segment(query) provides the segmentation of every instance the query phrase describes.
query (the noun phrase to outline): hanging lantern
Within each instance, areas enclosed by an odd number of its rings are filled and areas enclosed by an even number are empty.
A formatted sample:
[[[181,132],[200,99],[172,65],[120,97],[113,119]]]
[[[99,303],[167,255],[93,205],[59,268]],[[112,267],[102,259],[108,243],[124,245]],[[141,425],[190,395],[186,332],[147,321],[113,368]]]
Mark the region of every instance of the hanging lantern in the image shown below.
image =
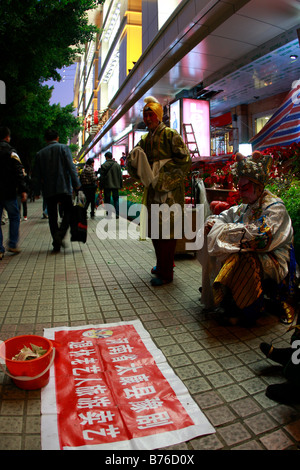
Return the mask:
[[[98,125],[99,121],[98,116],[98,111],[96,110],[94,110],[94,124],[97,125]]]

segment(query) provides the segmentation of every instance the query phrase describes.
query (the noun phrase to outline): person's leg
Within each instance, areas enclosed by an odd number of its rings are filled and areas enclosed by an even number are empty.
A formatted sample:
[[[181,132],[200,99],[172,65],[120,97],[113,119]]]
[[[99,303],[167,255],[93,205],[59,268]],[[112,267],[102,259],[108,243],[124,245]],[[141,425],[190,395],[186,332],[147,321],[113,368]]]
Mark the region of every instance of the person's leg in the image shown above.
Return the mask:
[[[59,251],[60,249],[60,245],[57,240],[58,226],[58,201],[56,196],[46,198],[45,202],[47,207],[49,225],[50,231],[53,241],[52,243],[54,252],[55,251]]]
[[[96,193],[96,189],[92,188],[91,191],[90,201],[91,207],[91,217],[93,218],[95,215],[95,209],[96,203],[95,205],[96,200],[95,202]]]
[[[90,203],[89,198],[89,192],[87,187],[83,187],[82,190],[85,196],[85,204],[84,208],[87,210],[89,206]]]
[[[161,240],[161,269],[160,267],[161,275],[162,279],[169,281],[173,281],[173,275],[174,259],[176,247],[177,240],[175,239],[171,239],[169,240]]]
[[[105,188],[103,192],[104,192],[104,203],[106,204],[110,204],[111,200],[111,190],[109,188]]]
[[[112,192],[113,204],[115,208],[117,218],[118,216],[119,218],[119,193],[118,189],[112,189]]]
[[[8,214],[9,222],[9,241],[8,243],[9,249],[16,249],[19,239],[20,214],[17,198],[13,199],[4,201],[4,206]]]
[[[112,208],[107,207],[111,205],[111,189],[109,188],[105,188],[104,191],[104,202],[106,211],[106,215],[111,216],[113,212],[112,209]]]
[[[62,220],[59,229],[58,228],[57,238],[61,245],[64,238],[70,225],[72,208],[73,205],[72,200],[72,196],[67,194],[63,194],[58,196],[58,200],[61,206],[61,207],[63,214]]]
[[[27,201],[25,201],[22,203],[23,209],[23,215],[24,219],[28,220],[27,219]]]
[[[91,217],[94,217],[95,207],[95,191],[94,189],[89,187],[85,187],[83,190],[86,198],[85,209],[87,210],[90,204],[91,208],[90,211]]]
[[[160,247],[159,240],[155,239],[152,239],[152,243],[155,251],[156,259],[156,266],[152,268],[151,272],[152,274],[156,274],[158,277],[160,274],[160,265],[159,267],[160,259]]]
[[[43,213],[42,217],[43,219],[47,219],[48,218],[48,214],[46,201],[44,197],[43,198]]]
[[[159,277],[157,278],[153,278],[151,282],[153,286],[154,285],[161,285],[167,283],[172,282],[173,278],[174,257],[175,255],[176,245],[177,239],[172,239],[170,240],[152,240],[156,253],[157,261],[155,274]]]

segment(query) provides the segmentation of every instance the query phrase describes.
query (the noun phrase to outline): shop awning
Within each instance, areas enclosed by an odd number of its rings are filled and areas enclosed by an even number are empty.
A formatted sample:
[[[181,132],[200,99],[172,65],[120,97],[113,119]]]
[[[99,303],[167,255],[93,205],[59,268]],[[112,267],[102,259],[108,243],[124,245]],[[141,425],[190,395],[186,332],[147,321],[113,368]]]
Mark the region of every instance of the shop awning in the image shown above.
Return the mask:
[[[224,114],[216,117],[215,118],[211,118],[210,122],[211,126],[216,127],[222,127],[227,126],[232,123],[232,117],[231,112],[228,112]]]
[[[274,146],[286,146],[295,143],[300,142],[300,80],[298,80],[282,104],[259,133],[254,136],[250,141],[252,145],[253,149],[260,150]]]

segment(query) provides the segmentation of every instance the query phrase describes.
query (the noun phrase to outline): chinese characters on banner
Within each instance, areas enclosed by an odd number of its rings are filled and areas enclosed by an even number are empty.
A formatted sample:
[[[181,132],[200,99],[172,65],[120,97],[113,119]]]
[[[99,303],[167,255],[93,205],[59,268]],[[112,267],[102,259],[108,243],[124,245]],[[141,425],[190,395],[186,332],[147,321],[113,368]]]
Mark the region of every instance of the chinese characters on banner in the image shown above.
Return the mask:
[[[168,366],[163,355],[156,347],[139,321],[132,322],[70,328],[55,328],[45,330],[45,337],[53,340],[56,351],[56,357],[49,384],[42,391],[42,449],[137,449],[154,449],[185,441],[200,435],[213,433],[214,430],[191,397],[183,384]]]

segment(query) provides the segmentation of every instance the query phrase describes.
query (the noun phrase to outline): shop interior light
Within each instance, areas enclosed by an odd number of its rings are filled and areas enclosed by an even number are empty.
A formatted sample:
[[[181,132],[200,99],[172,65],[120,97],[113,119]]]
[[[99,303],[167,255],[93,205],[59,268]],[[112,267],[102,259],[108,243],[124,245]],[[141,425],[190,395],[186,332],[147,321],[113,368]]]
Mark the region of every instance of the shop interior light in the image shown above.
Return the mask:
[[[243,155],[247,156],[252,154],[252,145],[247,143],[243,143],[239,144],[239,152]]]

